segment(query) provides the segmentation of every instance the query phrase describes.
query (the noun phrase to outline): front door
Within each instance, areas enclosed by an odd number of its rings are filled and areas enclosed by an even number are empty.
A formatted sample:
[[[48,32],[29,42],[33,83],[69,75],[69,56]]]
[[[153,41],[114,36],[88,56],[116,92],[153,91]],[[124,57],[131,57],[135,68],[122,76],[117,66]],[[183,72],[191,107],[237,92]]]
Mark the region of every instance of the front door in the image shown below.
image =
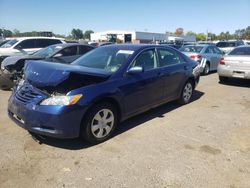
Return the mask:
[[[163,82],[161,77],[161,71],[158,67],[157,57],[155,49],[150,49],[142,52],[135,60],[130,67],[136,66],[143,67],[144,71],[140,73],[132,75],[126,75],[125,77],[124,84],[121,88],[125,94],[124,98],[125,110],[127,115],[135,113],[139,111],[147,109],[161,101],[163,97]]]

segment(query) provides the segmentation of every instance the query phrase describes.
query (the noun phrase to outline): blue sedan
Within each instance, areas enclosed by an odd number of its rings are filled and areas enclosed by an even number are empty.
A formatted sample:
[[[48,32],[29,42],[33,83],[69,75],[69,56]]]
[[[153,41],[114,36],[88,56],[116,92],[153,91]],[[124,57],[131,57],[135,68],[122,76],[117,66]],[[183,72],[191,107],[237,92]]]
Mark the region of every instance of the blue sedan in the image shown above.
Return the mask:
[[[199,81],[200,73],[200,68],[197,62],[190,59],[175,49],[167,46],[151,45],[111,45],[101,47],[89,52],[73,62],[71,65],[63,64],[52,64],[47,62],[37,61],[32,61],[26,64],[24,72],[25,74],[25,80],[21,80],[15,88],[9,100],[8,109],[9,117],[20,126],[29,131],[38,134],[61,138],[74,138],[79,136],[92,143],[98,143],[107,140],[110,136],[119,122],[167,102],[174,100],[178,100],[181,104],[186,104],[190,101],[193,92]]]

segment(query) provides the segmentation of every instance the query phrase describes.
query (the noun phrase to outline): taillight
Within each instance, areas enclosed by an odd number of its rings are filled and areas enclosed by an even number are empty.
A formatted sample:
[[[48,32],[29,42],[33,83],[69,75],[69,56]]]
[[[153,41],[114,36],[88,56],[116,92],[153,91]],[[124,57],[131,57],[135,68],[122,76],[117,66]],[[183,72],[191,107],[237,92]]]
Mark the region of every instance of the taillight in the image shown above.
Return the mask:
[[[221,58],[220,60],[220,64],[223,65],[225,65],[225,61],[224,58]]]
[[[193,55],[191,55],[190,58],[195,59],[201,59],[201,55],[197,54]]]

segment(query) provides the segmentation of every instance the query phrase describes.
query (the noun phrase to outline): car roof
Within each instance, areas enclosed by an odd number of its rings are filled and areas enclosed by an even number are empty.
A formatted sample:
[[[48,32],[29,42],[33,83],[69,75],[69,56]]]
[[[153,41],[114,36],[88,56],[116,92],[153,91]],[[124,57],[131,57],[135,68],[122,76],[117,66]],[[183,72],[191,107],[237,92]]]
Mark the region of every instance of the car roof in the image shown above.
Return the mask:
[[[249,48],[250,46],[250,45],[242,45],[235,47],[236,48]]]
[[[192,44],[188,45],[185,45],[185,47],[191,46],[194,47],[192,46],[202,47],[213,46],[215,45],[205,44]]]
[[[54,40],[52,39],[61,40],[65,40],[63,38],[49,37],[20,37],[16,38],[12,38],[19,41],[20,41],[28,39],[51,39]]]
[[[108,45],[99,47],[100,48],[116,48],[131,50],[135,51],[146,48],[164,47],[168,47],[166,46],[151,44],[110,44],[112,45]]]
[[[60,44],[55,44],[50,46],[60,46],[64,48],[66,47],[75,46],[88,46],[94,48],[93,46],[87,44],[73,43],[58,43]]]

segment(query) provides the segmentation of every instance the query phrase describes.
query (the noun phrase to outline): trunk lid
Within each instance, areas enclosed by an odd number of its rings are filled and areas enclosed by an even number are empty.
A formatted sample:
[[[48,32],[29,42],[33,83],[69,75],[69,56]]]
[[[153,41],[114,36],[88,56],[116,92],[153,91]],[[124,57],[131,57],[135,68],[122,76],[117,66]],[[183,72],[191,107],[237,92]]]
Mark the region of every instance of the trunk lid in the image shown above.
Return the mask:
[[[224,57],[225,65],[229,66],[233,68],[238,68],[243,69],[250,70],[250,56],[242,56],[236,55],[238,56],[229,55]]]

